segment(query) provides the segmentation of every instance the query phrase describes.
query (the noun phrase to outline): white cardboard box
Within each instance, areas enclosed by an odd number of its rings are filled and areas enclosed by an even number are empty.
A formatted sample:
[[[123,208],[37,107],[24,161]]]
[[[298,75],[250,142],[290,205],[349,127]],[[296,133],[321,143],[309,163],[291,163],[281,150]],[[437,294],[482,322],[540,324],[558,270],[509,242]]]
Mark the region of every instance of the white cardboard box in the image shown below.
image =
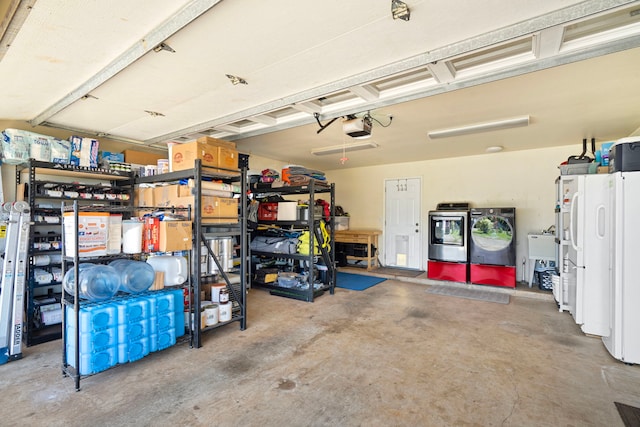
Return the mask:
[[[278,202],[277,219],[279,221],[297,221],[297,202],[293,201],[286,201],[284,202]]]

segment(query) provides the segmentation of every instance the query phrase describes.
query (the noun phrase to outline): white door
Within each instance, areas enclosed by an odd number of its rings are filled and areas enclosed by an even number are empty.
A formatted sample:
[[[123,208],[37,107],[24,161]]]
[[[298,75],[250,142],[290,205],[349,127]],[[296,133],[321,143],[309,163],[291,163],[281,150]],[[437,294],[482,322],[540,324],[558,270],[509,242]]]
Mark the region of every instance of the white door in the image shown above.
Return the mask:
[[[395,179],[385,180],[385,190],[384,265],[390,267],[399,267],[413,269],[422,269],[422,257],[421,250],[422,246],[421,215],[421,178],[409,178],[405,179]]]
[[[587,334],[602,336],[606,334],[609,313],[605,302],[609,291],[609,266],[610,236],[608,228],[609,215],[608,208],[609,197],[608,190],[609,181],[606,174],[585,175],[584,198],[584,214],[582,251],[582,258],[579,262],[577,286],[576,324],[582,323],[581,329]]]

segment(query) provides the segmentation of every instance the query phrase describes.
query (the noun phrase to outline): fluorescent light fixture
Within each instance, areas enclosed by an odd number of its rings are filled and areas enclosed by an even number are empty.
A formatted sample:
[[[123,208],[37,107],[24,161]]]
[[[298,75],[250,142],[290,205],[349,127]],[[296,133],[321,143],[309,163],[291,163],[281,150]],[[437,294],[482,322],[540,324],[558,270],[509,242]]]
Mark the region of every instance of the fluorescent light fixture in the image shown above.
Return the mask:
[[[356,143],[344,144],[338,145],[315,149],[311,150],[311,153],[315,155],[326,155],[340,153],[344,152],[361,150],[373,148],[377,148],[378,144],[371,142],[358,142]]]
[[[495,153],[500,152],[504,149],[503,148],[502,146],[488,146],[485,151],[488,153]]]
[[[476,133],[498,130],[524,126],[529,125],[530,119],[530,115],[516,117],[490,122],[479,123],[461,127],[438,130],[428,132],[429,138],[433,139],[450,137]]]

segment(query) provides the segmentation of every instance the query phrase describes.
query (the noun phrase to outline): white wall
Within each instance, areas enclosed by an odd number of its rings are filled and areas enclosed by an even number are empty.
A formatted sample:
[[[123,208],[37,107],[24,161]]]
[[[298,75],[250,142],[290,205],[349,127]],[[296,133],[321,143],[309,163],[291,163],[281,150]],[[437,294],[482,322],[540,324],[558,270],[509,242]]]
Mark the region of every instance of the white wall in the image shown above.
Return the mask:
[[[502,153],[351,169],[337,169],[325,171],[330,181],[336,182],[336,204],[341,206],[351,215],[350,228],[373,228],[384,230],[384,179],[421,177],[423,186],[421,219],[423,236],[423,264],[426,269],[428,234],[428,211],[435,209],[439,202],[469,202],[472,207],[516,207],[517,281],[522,279],[522,260],[527,257],[527,233],[543,231],[555,223],[554,212],[556,199],[555,192],[555,180],[559,174],[558,165],[576,151],[575,145],[565,147]],[[384,250],[384,234],[379,242],[380,250]]]

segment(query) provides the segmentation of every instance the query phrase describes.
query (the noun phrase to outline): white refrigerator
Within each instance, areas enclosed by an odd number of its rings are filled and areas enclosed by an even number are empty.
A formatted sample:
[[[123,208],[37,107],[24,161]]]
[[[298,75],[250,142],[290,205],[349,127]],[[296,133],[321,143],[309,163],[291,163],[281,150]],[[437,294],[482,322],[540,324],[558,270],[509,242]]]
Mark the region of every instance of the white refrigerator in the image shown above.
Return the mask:
[[[602,339],[607,349],[613,357],[626,363],[635,364],[640,363],[640,172],[618,172],[609,175],[610,199],[610,205],[613,217],[610,226],[612,239],[611,254],[611,278],[609,290],[605,296],[606,304],[610,307],[607,327]]]
[[[569,299],[568,304],[570,312],[585,334],[604,336],[608,331],[609,307],[606,303],[609,287],[610,274],[609,263],[609,249],[611,244],[609,224],[610,220],[609,203],[609,175],[604,174],[579,175],[576,180],[577,188],[571,199],[569,229],[569,245],[568,249],[569,267],[575,270],[575,274],[569,275],[568,291]]]

